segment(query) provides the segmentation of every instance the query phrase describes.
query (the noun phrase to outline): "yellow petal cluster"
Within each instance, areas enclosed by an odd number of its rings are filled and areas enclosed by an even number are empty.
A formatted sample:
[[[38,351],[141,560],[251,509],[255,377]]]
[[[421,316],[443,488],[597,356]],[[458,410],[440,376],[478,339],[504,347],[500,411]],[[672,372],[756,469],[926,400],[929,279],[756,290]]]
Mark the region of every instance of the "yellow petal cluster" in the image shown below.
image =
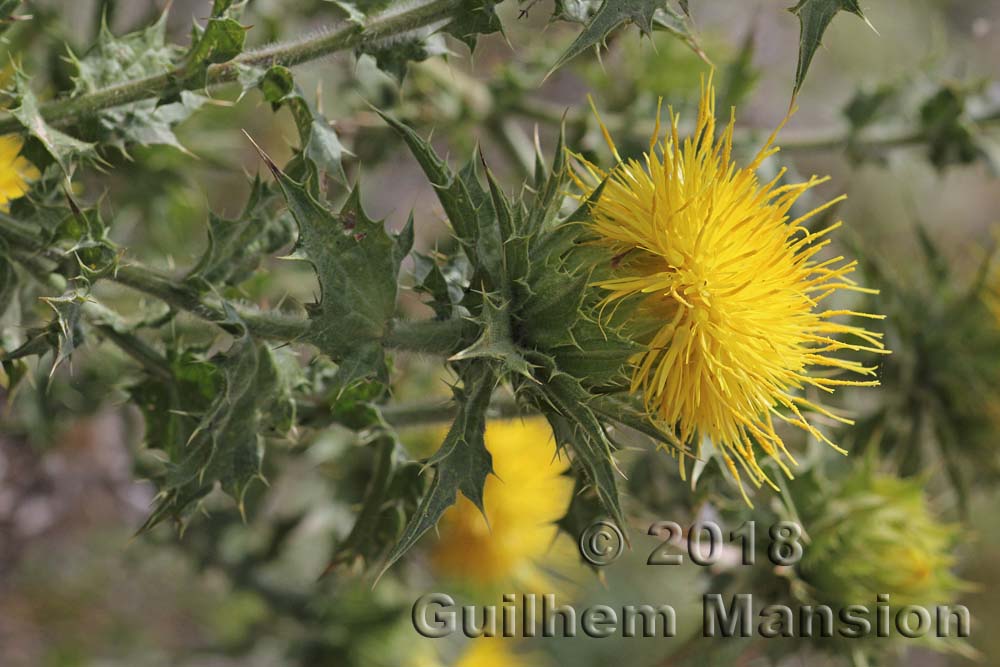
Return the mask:
[[[703,86],[694,136],[680,139],[678,116],[670,109],[670,129],[661,141],[659,121],[644,158],[622,160],[606,127],[600,124],[618,165],[607,171],[579,156],[574,178],[585,200],[604,184],[592,210],[591,230],[613,256],[611,275],[596,283],[607,292],[604,308],[637,299],[636,330],[653,330],[642,339],[647,348],[636,357],[631,391],[641,392],[649,411],[675,429],[683,445],[711,442],[739,483],[744,473],[754,484],[772,483],[758,461],[757,449],[776,460],[787,475],[793,461],[775,424],[783,421],[835,446],[807,417],[809,412],[850,423],[802,394],[807,391],[829,394],[842,385],[876,386],[876,368],[836,355],[842,351],[885,353],[882,336],[842,319],[881,317],[829,305],[839,293],[868,292],[849,278],[857,263],[838,256],[820,258],[838,224],[812,232],[803,223],[844,198],[838,197],[793,220],[790,207],[809,190],[828,179],[815,177],[801,183],[781,184],[784,169],[768,183],[759,182],[756,172],[764,160],[778,151],[772,135],[750,164],[739,168],[732,156],[735,115],[717,137],[714,89],[710,79]],[[842,371],[854,375],[855,379],[832,377]]]

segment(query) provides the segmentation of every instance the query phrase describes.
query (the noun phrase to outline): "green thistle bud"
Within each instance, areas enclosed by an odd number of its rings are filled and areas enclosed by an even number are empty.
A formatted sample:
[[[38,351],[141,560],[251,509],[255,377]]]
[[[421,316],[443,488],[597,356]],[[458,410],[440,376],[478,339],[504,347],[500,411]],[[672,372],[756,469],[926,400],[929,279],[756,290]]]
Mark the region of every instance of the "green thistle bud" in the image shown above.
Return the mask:
[[[906,479],[862,470],[845,481],[832,497],[816,503],[802,519],[811,540],[797,569],[812,596],[824,604],[842,606],[869,602],[880,594],[890,594],[893,605],[937,605],[952,601],[964,585],[950,572],[955,560],[951,552],[957,536],[957,525],[940,522],[930,511],[923,494],[923,485],[919,479]]]
[[[924,481],[918,478],[902,478],[874,471],[866,465],[831,487],[810,474],[793,485],[792,493],[805,534],[803,558],[793,567],[792,590],[802,603],[824,605],[840,611],[854,607],[869,610],[870,631],[858,635],[863,641],[817,638],[810,640],[817,649],[839,654],[848,649],[857,656],[876,657],[917,644],[936,651],[974,654],[967,644],[958,639],[953,622],[947,626],[939,620],[969,586],[952,572],[959,525],[940,521],[932,512],[923,491]],[[924,610],[931,625],[914,636],[910,620],[900,621],[915,609]]]

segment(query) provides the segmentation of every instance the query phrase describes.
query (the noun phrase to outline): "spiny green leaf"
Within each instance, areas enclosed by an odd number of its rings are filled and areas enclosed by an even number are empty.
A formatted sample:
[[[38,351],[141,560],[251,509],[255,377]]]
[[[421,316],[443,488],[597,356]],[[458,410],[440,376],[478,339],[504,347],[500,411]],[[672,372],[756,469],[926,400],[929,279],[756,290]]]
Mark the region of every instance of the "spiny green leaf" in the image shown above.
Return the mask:
[[[519,327],[525,334],[525,343],[544,349],[567,343],[571,340],[569,333],[580,314],[589,280],[589,275],[582,273],[576,276],[559,272],[553,269],[542,277],[539,281],[531,285],[532,293],[525,301],[517,316],[523,324]]]
[[[256,83],[267,101],[276,109],[288,98],[295,95],[296,89],[293,73],[290,69],[279,65],[270,68],[264,71]]]
[[[122,152],[127,154],[127,145],[133,143],[141,146],[158,145],[171,146],[184,152],[188,152],[173,132],[173,128],[187,119],[207,102],[209,98],[187,91],[181,91],[176,101],[158,105],[154,102],[138,103],[129,107],[104,111],[100,116],[104,143],[117,146]]]
[[[429,295],[431,299],[429,304],[434,310],[438,320],[447,320],[458,315],[457,307],[462,298],[463,292],[462,286],[449,278],[434,257],[415,252],[412,256],[414,263],[413,273],[416,283],[412,289],[417,292]]]
[[[82,141],[64,133],[48,125],[40,113],[36,98],[29,88],[27,77],[18,71],[15,76],[19,105],[9,111],[33,137],[39,140],[46,150],[58,164],[64,173],[69,173],[74,162],[81,159],[91,159],[96,156],[94,144]]]
[[[871,26],[863,13],[858,0],[801,0],[789,10],[799,18],[800,24],[800,40],[799,53],[793,93],[797,94],[801,87],[817,49],[827,28],[835,16],[841,11],[847,11],[863,19]]]
[[[70,60],[76,71],[73,77],[74,95],[84,94],[127,81],[157,75],[171,70],[182,51],[175,45],[166,42],[167,13],[163,12],[155,22],[140,30],[118,37],[113,34],[104,22],[93,46],[81,59],[71,53]]]
[[[357,558],[370,562],[376,559],[384,553],[387,547],[385,537],[386,523],[392,523],[386,506],[396,500],[390,493],[397,470],[396,452],[399,444],[393,435],[383,434],[374,443],[375,459],[363,502],[350,534],[339,543],[324,574],[329,573],[340,565]]]
[[[502,32],[503,27],[495,8],[503,0],[464,0],[463,7],[453,14],[454,18],[447,24],[445,31],[463,41],[470,49],[474,49],[477,43],[479,35]]]
[[[71,214],[65,218],[58,231],[61,238],[72,240],[73,244],[69,251],[75,254],[83,273],[84,277],[91,280],[112,273],[117,269],[119,257],[117,247],[108,235],[110,231],[99,210],[95,208],[82,210],[72,198],[67,198]]]
[[[167,346],[166,356],[170,377],[166,378],[151,375],[129,389],[132,397],[143,414],[145,425],[145,444],[147,448],[162,451],[172,460],[181,460],[185,447],[198,423],[198,416],[206,405],[210,404],[218,394],[221,380],[217,367],[202,356],[200,352],[191,348],[185,349]]]
[[[482,301],[481,318],[482,322],[481,326],[482,334],[472,345],[454,355],[451,360],[479,359],[493,359],[501,362],[505,371],[515,373],[533,381],[530,365],[521,354],[512,338],[509,306],[509,302],[498,303],[486,293]]]
[[[388,235],[382,222],[369,219],[361,207],[359,190],[355,187],[340,213],[334,213],[318,202],[304,185],[294,181],[276,167],[270,159],[263,156],[281,187],[291,212],[299,225],[299,241],[297,247],[314,266],[320,287],[320,300],[311,311],[311,330],[307,338],[341,365],[343,385],[373,374],[381,378],[385,373],[381,340],[395,311],[399,270],[402,259],[412,248],[413,228],[411,223],[396,237]]]
[[[172,75],[173,82],[161,95],[161,102],[174,102],[183,90],[207,87],[208,69],[211,65],[225,63],[233,60],[243,52],[248,28],[243,26],[225,11],[222,16],[211,16],[203,28],[195,22],[191,35],[191,45],[184,56],[176,75]],[[253,68],[243,68],[239,70],[240,78],[252,78]]]
[[[366,429],[381,429],[385,425],[378,408],[388,397],[389,389],[387,385],[377,381],[357,383],[345,389],[336,385],[336,370],[332,373],[324,372],[320,378],[314,376],[309,378],[315,387],[318,383],[319,394],[324,397],[322,404],[329,407],[330,417],[335,423],[343,425],[355,431],[362,431]],[[315,362],[310,365],[311,370],[322,369],[321,363]]]
[[[669,0],[604,0],[600,6],[586,24],[582,32],[559,58],[549,71],[549,75],[566,63],[590,48],[600,46],[612,31],[627,23],[635,23],[644,35],[651,35],[654,28],[654,16],[658,10],[668,10]],[[575,17],[590,8],[584,7],[575,8],[566,15]],[[565,13],[568,6],[564,1],[562,9]]]
[[[591,409],[600,417],[633,429],[646,435],[676,452],[687,452],[687,447],[672,431],[662,429],[650,421],[639,401],[629,398],[622,399],[611,395],[595,396],[590,403]]]
[[[247,29],[233,18],[222,18],[212,17],[208,22],[203,30],[199,33],[188,54],[186,64],[188,76],[195,76],[195,72],[204,73],[208,65],[228,62],[242,53],[245,41]]]
[[[294,224],[290,216],[276,216],[269,210],[268,205],[275,195],[271,194],[260,178],[256,177],[252,183],[251,194],[242,214],[235,220],[225,219],[210,213],[208,232],[208,247],[186,279],[204,285],[238,284],[247,278],[256,268],[263,257],[275,252],[294,238]]]
[[[376,110],[386,123],[398,133],[407,145],[432,185],[453,229],[461,242],[467,247],[475,246],[477,211],[465,182],[457,177],[444,161],[440,159],[429,143],[421,137],[410,127],[391,116],[380,111]]]
[[[104,23],[94,45],[82,58],[70,53],[70,60],[76,69],[74,76],[74,95],[80,95],[133,80],[161,74],[172,70],[183,51],[175,45],[166,42],[166,11],[154,23],[141,30],[117,38]],[[128,144],[151,145],[169,145],[184,151],[172,128],[185,120],[207,101],[206,97],[187,91],[180,91],[170,103],[162,104],[157,100],[147,100],[102,110],[81,124],[92,138],[103,144],[114,146],[127,155]]]
[[[78,290],[72,290],[59,297],[44,297],[40,299],[54,311],[56,316],[49,328],[55,333],[55,355],[52,366],[52,372],[61,363],[70,358],[77,347],[82,343],[84,338],[82,324],[82,308],[88,297],[86,293]]]
[[[479,166],[485,166],[481,152],[476,155],[458,172],[458,179],[465,185],[476,214],[470,219],[473,236],[473,245],[465,249],[476,269],[470,280],[473,289],[497,291],[505,298],[510,298],[510,275],[504,262],[510,251],[511,232],[513,225],[511,203],[488,172],[486,177],[492,182],[487,189],[481,184]]]
[[[479,225],[477,233],[477,258],[490,277],[494,287],[506,300],[511,297],[509,283],[511,277],[507,268],[505,245],[515,234],[514,214],[509,200],[496,181],[491,171],[485,167],[490,196],[490,209],[480,206]],[[482,215],[483,211],[489,215]]]
[[[472,361],[461,372],[464,387],[455,393],[459,407],[458,414],[441,447],[427,463],[434,468],[434,480],[395,546],[387,557],[382,574],[417,543],[419,538],[436,525],[444,511],[455,503],[459,491],[483,512],[484,506],[484,487],[487,477],[493,472],[492,458],[485,445],[484,437],[488,407],[497,379],[489,364],[481,361]]]
[[[345,155],[351,155],[341,144],[338,136],[328,120],[307,99],[295,82],[291,70],[282,66],[274,66],[267,70],[257,82],[267,101],[271,102],[274,109],[287,105],[295,120],[300,139],[302,155],[323,171],[342,182],[347,181],[342,162]]]
[[[603,329],[595,322],[580,317],[571,331],[567,332],[570,342],[552,346],[547,351],[555,360],[559,369],[575,377],[585,379],[587,386],[598,387],[603,385],[620,383],[626,378],[629,360],[642,349],[638,344],[612,331]]]
[[[220,386],[214,398],[176,459],[168,463],[166,476],[162,479],[158,505],[141,529],[147,530],[169,516],[179,520],[192,509],[192,505],[208,493],[216,482],[236,500],[242,513],[245,494],[252,481],[262,479],[263,435],[268,428],[267,417],[272,414],[274,396],[281,393],[281,378],[269,347],[254,342],[244,328],[243,333],[233,344],[221,360],[216,362]],[[230,309],[229,321],[236,326],[244,326]]]
[[[530,208],[527,227],[523,232],[527,235],[534,235],[546,225],[553,223],[565,197],[566,190],[567,172],[565,141],[565,128],[561,126],[554,152],[553,163],[546,178],[542,182],[542,159],[540,154],[536,157],[539,167],[536,171],[536,180],[540,185],[537,197]]]
[[[536,390],[541,396],[539,406],[549,421],[559,447],[567,446],[572,450],[574,463],[580,467],[587,479],[596,491],[603,507],[622,528],[625,524],[617,484],[617,470],[613,460],[612,446],[599,420],[589,405],[590,395],[574,377],[555,371]]]

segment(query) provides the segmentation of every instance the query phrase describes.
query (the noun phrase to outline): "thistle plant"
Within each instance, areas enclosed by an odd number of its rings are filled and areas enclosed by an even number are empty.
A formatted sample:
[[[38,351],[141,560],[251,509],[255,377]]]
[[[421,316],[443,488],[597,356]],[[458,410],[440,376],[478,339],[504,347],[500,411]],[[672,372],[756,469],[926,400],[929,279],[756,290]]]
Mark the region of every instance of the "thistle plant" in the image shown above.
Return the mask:
[[[757,107],[754,26],[738,46],[700,32],[697,16],[719,10],[685,0],[304,0],[287,3],[217,0],[201,3],[181,32],[176,8],[100,0],[87,26],[74,20],[88,10],[33,0],[0,2],[0,307],[0,485],[8,482],[8,451],[30,452],[44,471],[83,420],[112,419],[144,512],[127,516],[134,549],[175,553],[199,576],[218,576],[226,590],[257,605],[221,652],[244,659],[277,627],[281,655],[298,664],[537,664],[535,647],[490,637],[433,647],[415,643],[408,620],[416,589],[447,583],[474,594],[560,591],[568,571],[576,588],[599,580],[570,547],[594,520],[610,521],[638,553],[648,517],[692,522],[715,516],[732,532],[746,519],[798,521],[808,539],[805,559],[794,567],[702,568],[705,588],[748,582],[800,602],[855,604],[883,592],[915,605],[951,602],[968,590],[957,573],[956,528],[932,516],[929,507],[970,509],[996,478],[997,296],[989,257],[964,274],[922,227],[905,233],[921,247],[922,263],[908,277],[863,240],[891,223],[846,205],[841,193],[862,169],[891,169],[898,150],[945,171],[996,168],[997,99],[985,81],[892,81],[858,88],[829,129],[811,127],[825,88],[811,84],[829,27],[869,21],[855,0],[802,0],[778,18],[799,40],[781,76],[788,93],[775,114]],[[842,151],[853,170],[822,166],[831,177],[799,177],[800,157]],[[707,654],[699,634],[662,659]],[[0,486],[0,528],[14,502]],[[791,660],[801,646],[782,644],[774,655]]]

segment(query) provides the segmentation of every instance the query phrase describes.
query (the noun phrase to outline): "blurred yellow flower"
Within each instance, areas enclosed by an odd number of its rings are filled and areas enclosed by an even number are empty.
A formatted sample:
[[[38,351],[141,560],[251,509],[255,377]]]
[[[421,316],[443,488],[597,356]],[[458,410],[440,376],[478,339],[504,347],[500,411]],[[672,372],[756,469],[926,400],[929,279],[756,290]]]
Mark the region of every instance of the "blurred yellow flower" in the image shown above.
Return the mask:
[[[450,662],[451,667],[542,667],[551,663],[543,655],[533,651],[519,651],[514,648],[524,644],[515,639],[498,637],[479,637],[467,641],[457,659]],[[410,667],[445,667],[446,661],[437,648],[436,640],[423,639],[410,646],[404,664]]]
[[[16,135],[2,135],[0,139],[0,211],[7,212],[11,201],[22,197],[29,189],[30,182],[40,177],[40,172],[35,166],[20,154],[23,144],[21,138]]]
[[[877,386],[876,369],[828,354],[843,350],[885,353],[881,334],[831,320],[840,316],[880,317],[821,305],[842,291],[868,292],[849,279],[857,264],[839,257],[818,261],[817,254],[831,242],[827,237],[840,223],[812,233],[802,223],[845,198],[840,196],[791,221],[790,208],[803,193],[828,179],[813,177],[803,183],[779,185],[784,169],[769,183],[759,184],[755,171],[765,159],[780,150],[772,145],[780,125],[751,163],[740,169],[731,158],[735,111],[721,136],[716,137],[715,96],[711,78],[703,84],[695,135],[682,141],[678,135],[678,116],[670,109],[670,134],[661,141],[659,121],[643,161],[622,159],[602,122],[604,137],[618,163],[609,173],[581,157],[574,178],[585,199],[603,182],[605,187],[592,207],[591,230],[614,255],[611,275],[596,283],[609,292],[604,307],[637,298],[636,329],[647,324],[646,349],[636,357],[631,390],[643,393],[648,411],[676,428],[684,444],[712,441],[743,491],[740,467],[757,487],[770,480],[757,461],[757,445],[790,476],[786,460],[795,464],[775,426],[775,417],[837,447],[802,414],[811,410],[844,423],[852,423],[800,395],[808,387],[830,394],[839,385]],[[835,379],[817,371],[848,371],[866,379]]]
[[[441,576],[456,579],[480,588],[496,588],[514,583],[537,590],[545,589],[549,583],[538,564],[541,558],[551,553],[559,535],[555,522],[562,518],[568,509],[573,491],[573,479],[563,474],[569,466],[567,459],[557,456],[555,442],[549,424],[542,417],[523,420],[491,421],[486,427],[485,443],[492,456],[495,473],[486,480],[484,501],[486,517],[463,495],[443,516],[438,527],[440,539],[433,547],[432,560],[435,571]],[[566,561],[576,561],[570,549]],[[563,550],[556,551],[563,561]]]
[[[455,667],[532,667],[535,663],[531,662],[525,657],[514,653],[510,648],[516,644],[511,639],[496,638],[479,638],[471,640],[466,649],[461,655]]]

